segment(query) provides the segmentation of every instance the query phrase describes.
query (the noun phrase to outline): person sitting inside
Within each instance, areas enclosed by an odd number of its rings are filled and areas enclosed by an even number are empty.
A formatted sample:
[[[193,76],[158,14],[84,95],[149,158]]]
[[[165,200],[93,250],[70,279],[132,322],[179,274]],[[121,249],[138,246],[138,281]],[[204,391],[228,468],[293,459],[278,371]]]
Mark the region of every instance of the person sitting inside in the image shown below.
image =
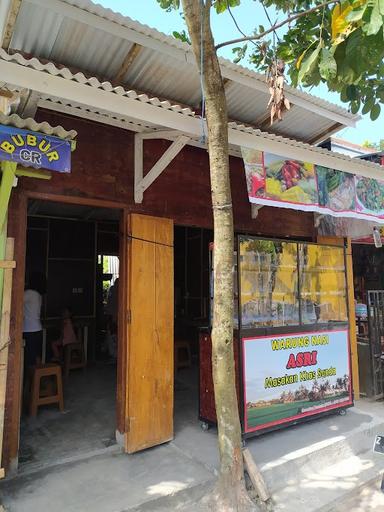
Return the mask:
[[[62,358],[63,352],[66,345],[78,342],[75,332],[72,320],[72,316],[71,312],[69,308],[65,308],[62,312],[62,320],[61,333],[59,338],[51,343],[51,346],[53,354],[53,361],[60,361]]]

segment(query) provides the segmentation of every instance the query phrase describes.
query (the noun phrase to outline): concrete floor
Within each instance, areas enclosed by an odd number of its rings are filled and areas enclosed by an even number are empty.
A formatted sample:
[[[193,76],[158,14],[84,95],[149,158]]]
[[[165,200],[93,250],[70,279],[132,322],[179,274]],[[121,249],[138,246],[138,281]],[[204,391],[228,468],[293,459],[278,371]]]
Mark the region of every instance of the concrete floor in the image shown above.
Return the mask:
[[[116,365],[98,364],[83,370],[73,370],[64,384],[64,400],[65,412],[61,413],[56,405],[52,405],[39,408],[37,418],[23,416],[21,422],[19,463],[21,472],[29,472],[33,469],[44,467],[69,459],[75,455],[79,457],[93,453],[100,453],[116,445],[115,436],[115,409]]]
[[[84,459],[88,455],[108,443],[114,430],[113,383],[113,368],[104,368],[105,376],[109,375],[110,395],[106,394],[107,385],[99,383],[95,372],[90,370],[91,385],[85,385],[81,374],[72,380],[73,392],[68,390],[67,405],[70,412],[59,416],[51,410],[38,417],[39,427],[34,428],[32,438],[25,435],[24,446],[32,446],[34,458],[24,461],[24,474],[15,479],[3,482],[0,487],[2,502],[8,512],[23,512],[48,509],[57,512],[83,512],[89,508],[93,512],[107,512],[184,510],[189,512],[201,509],[195,503],[212,487],[218,468],[217,437],[216,428],[204,433],[200,428],[197,416],[197,368],[182,370],[178,373],[175,388],[175,438],[170,443],[129,456],[119,453],[109,453]],[[384,434],[384,404],[361,401],[344,416],[334,415],[248,440],[246,444],[260,468],[273,495],[276,511],[295,512],[299,510],[322,512],[336,511],[342,500],[379,474],[384,467],[384,457],[371,452],[376,433]],[[46,450],[48,463],[57,455],[71,462],[37,471],[33,464],[44,459]],[[75,402],[79,392],[83,398],[81,402],[91,406],[87,412]],[[69,445],[65,441],[67,434],[77,440]],[[55,432],[60,432],[61,443],[57,443],[53,436]],[[43,443],[37,443],[42,428],[48,429],[42,435]],[[76,460],[79,450],[83,460]],[[101,416],[99,409],[101,405],[104,409]],[[71,425],[71,414],[76,426]]]

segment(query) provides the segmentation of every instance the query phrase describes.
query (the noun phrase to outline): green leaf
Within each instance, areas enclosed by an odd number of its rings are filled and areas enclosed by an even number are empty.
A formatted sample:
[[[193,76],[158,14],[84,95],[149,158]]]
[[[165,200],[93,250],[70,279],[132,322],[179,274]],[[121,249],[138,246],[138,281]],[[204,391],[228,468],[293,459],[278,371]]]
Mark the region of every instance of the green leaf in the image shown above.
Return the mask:
[[[185,30],[180,31],[182,32],[174,31],[172,32],[173,37],[189,44],[191,44],[191,42]]]
[[[380,14],[384,16],[384,0],[378,0]]]
[[[360,108],[360,101],[352,101],[351,104],[351,113],[353,114],[357,114]]]
[[[161,8],[167,10],[165,11],[170,12],[171,10],[175,10],[179,9],[180,5],[180,1],[178,0],[157,0]]]
[[[365,103],[362,110],[362,114],[367,114],[373,108],[374,104],[374,98],[372,97],[370,98],[368,98]]]
[[[346,94],[349,101],[357,100],[358,96],[357,93],[357,89],[355,85],[348,85],[346,88]]]
[[[240,3],[241,0],[215,0],[213,4],[218,15],[224,12],[228,9],[228,5],[231,9],[232,7],[236,7],[241,4]]]
[[[316,68],[318,63],[319,56],[321,48],[321,44],[319,44],[313,51],[308,54],[301,64],[298,76],[298,82],[302,82],[305,77],[311,75]]]
[[[379,104],[377,103],[375,103],[372,108],[370,113],[370,117],[372,121],[374,121],[379,117],[381,112],[381,108]]]
[[[380,12],[378,1],[379,0],[376,0],[373,8],[371,14],[369,22],[363,29],[365,32],[367,36],[373,35],[377,34],[383,25],[383,18]]]
[[[349,99],[347,93],[347,88],[348,87],[344,86],[341,91],[340,96],[341,101],[344,102],[344,103],[349,101]]]
[[[367,5],[364,6],[356,10],[351,11],[346,17],[346,20],[350,22],[355,22],[360,21],[363,17],[364,14],[367,7]]]
[[[323,48],[321,52],[321,59],[319,64],[319,68],[320,76],[325,80],[331,80],[335,78],[337,74],[337,64],[335,59],[329,49]]]

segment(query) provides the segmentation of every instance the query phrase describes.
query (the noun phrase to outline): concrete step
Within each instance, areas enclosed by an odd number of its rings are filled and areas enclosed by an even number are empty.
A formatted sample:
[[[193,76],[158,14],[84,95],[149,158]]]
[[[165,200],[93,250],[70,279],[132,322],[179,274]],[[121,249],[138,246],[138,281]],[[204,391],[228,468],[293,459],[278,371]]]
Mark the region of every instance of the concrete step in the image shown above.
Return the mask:
[[[307,480],[309,475],[314,475],[333,465],[348,460],[358,462],[361,456],[365,456],[372,451],[375,435],[384,433],[384,421],[381,416],[363,424],[343,435],[337,435],[337,429],[335,432],[335,436],[317,443],[309,444],[302,448],[288,453],[282,457],[259,465],[267,484],[272,494],[280,491],[290,486],[300,485]],[[257,463],[257,450],[254,456]],[[335,429],[337,428],[337,421],[335,421]],[[380,455],[374,457],[380,459]],[[384,461],[384,456],[381,456]]]
[[[336,456],[329,460],[329,464],[325,466],[319,465],[318,469],[315,468],[315,459],[312,469],[305,475],[301,472],[302,478],[298,480],[297,475],[287,476],[284,486],[273,493],[274,512],[296,512],[301,509],[310,512],[334,512],[337,506],[363,486],[368,484],[375,480],[384,469],[384,456],[374,454],[372,449],[358,455],[337,459]]]

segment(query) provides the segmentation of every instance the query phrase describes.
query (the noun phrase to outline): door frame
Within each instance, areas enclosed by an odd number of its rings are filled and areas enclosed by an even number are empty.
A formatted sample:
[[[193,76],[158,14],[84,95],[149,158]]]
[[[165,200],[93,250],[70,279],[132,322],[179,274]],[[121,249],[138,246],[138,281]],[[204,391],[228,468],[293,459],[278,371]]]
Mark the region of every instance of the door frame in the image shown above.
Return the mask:
[[[22,345],[23,312],[20,306],[23,302],[25,272],[28,205],[28,201],[32,199],[50,202],[62,203],[120,210],[119,233],[120,284],[119,288],[118,331],[116,404],[116,433],[124,433],[125,429],[126,387],[126,354],[127,324],[126,320],[127,302],[128,266],[127,255],[128,225],[127,221],[130,211],[124,203],[91,198],[27,191],[21,191],[16,189],[13,194],[10,212],[14,214],[14,218],[10,218],[9,227],[10,236],[15,237],[15,256],[17,267],[14,278],[11,314],[12,323],[11,327],[10,338],[13,342],[12,370],[8,373],[6,406],[8,419],[4,433],[3,452],[5,456],[4,462],[10,475],[17,473],[18,467],[19,442],[20,434],[20,414],[22,402],[22,363],[21,359]]]

